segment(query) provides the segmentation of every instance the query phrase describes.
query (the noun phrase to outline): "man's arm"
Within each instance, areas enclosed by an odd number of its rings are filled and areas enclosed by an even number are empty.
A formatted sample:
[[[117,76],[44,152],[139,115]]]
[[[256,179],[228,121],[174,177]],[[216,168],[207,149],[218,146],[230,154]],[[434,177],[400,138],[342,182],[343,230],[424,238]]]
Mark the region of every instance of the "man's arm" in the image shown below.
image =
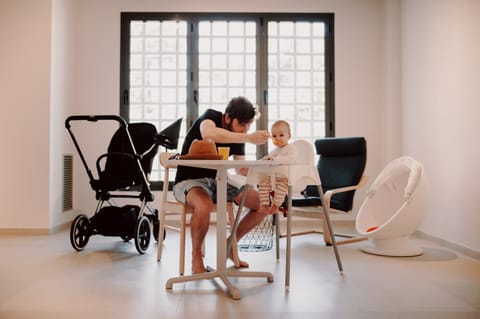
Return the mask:
[[[266,143],[268,139],[269,135],[268,131],[263,131],[261,130],[250,133],[246,133],[232,132],[228,130],[222,128],[216,127],[215,123],[211,120],[207,119],[202,121],[200,125],[200,130],[203,139],[210,139],[218,143],[251,143],[257,145]]]

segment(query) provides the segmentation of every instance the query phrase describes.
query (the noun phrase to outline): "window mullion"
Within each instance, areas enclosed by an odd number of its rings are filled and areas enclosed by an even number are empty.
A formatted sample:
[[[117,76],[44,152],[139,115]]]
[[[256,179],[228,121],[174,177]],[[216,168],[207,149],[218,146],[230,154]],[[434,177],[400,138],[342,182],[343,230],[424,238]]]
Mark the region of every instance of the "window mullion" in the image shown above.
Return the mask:
[[[256,63],[257,71],[257,104],[261,113],[261,115],[257,123],[257,128],[263,130],[268,130],[268,102],[267,98],[268,94],[268,47],[267,24],[264,18],[259,18],[256,23],[257,31],[256,42],[257,48],[256,57],[257,65]],[[257,158],[263,158],[268,152],[268,144],[257,146]]]
[[[188,32],[188,36],[187,57],[188,55],[187,70],[188,81],[187,90],[187,117],[186,122],[188,126],[187,129],[192,125],[194,121],[198,116],[199,87],[198,80],[199,76],[198,59],[199,54],[198,41],[198,20],[194,19],[189,21],[190,27],[190,32]]]

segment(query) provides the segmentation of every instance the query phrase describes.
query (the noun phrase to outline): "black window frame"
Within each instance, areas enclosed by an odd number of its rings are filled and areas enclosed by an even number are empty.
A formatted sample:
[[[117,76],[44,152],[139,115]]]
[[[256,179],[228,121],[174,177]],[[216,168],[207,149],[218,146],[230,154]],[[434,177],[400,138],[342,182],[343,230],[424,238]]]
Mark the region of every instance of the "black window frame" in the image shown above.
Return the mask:
[[[263,115],[257,123],[257,129],[268,129],[268,81],[267,76],[268,72],[267,27],[267,22],[271,20],[278,21],[286,21],[305,22],[320,21],[326,25],[325,42],[325,137],[335,137],[335,76],[334,67],[335,63],[334,44],[334,13],[261,13],[243,12],[239,13],[223,12],[206,13],[200,12],[183,12],[179,13],[169,12],[121,12],[120,43],[120,79],[119,102],[120,115],[129,123],[129,91],[130,85],[129,81],[130,59],[129,51],[130,41],[130,21],[164,20],[186,20],[192,29],[200,20],[250,20],[254,19],[260,24],[261,28],[257,35],[257,45],[259,49],[257,53],[257,101],[255,101]],[[198,106],[196,106],[195,89],[198,77],[191,75],[187,91],[186,107],[187,111],[186,123],[190,126],[198,115]],[[197,39],[191,39],[193,32],[189,33],[187,56],[189,61],[187,73],[198,71],[195,67],[195,56],[199,54],[193,50],[193,42]],[[267,145],[257,147],[257,157],[267,154]],[[161,189],[162,182],[161,181],[151,181],[152,189]]]

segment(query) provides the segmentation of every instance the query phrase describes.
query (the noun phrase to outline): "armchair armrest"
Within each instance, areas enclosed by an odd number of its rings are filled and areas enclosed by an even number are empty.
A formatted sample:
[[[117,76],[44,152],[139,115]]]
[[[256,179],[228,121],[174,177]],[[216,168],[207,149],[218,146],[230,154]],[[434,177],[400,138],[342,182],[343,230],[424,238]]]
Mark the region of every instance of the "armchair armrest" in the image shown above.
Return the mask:
[[[324,193],[324,198],[326,203],[330,206],[329,204],[332,196],[335,194],[354,190],[358,189],[364,186],[365,185],[368,178],[366,175],[363,175],[360,180],[358,184],[350,186],[343,187],[329,190],[328,191]]]

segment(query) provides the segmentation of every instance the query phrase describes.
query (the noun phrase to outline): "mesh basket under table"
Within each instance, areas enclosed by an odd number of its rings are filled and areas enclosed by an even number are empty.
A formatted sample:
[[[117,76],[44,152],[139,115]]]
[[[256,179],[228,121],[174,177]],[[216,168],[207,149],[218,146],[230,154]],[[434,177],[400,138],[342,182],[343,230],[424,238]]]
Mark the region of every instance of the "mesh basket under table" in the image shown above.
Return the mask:
[[[274,228],[273,215],[269,215],[260,223],[242,238],[238,243],[238,250],[245,252],[253,252],[266,251],[270,250],[273,246],[273,240]]]

